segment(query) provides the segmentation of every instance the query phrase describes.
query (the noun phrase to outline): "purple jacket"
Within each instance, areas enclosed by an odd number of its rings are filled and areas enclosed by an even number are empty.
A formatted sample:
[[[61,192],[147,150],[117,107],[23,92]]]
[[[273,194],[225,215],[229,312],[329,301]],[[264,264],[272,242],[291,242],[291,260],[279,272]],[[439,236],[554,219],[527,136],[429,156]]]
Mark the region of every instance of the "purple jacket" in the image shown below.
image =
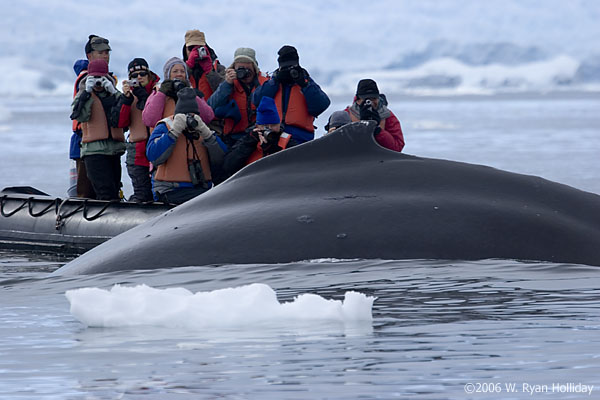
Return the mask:
[[[145,125],[153,129],[157,123],[163,118],[163,114],[166,97],[165,93],[155,90],[149,95],[142,113],[142,120]],[[203,98],[195,97],[199,108],[199,115],[206,124],[210,123],[214,118],[214,113],[212,109]]]

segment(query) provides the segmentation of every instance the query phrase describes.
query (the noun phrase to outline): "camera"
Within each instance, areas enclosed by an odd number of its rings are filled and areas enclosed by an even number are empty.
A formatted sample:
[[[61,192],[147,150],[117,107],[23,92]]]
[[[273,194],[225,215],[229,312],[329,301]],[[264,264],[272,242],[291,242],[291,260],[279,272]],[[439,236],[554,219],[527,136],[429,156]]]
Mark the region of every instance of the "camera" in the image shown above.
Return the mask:
[[[239,67],[241,68],[236,69],[236,78],[239,80],[246,78],[246,77],[250,76],[251,72],[248,68],[243,67]]]
[[[202,59],[206,57],[207,55],[206,48],[204,46],[200,46],[198,49],[199,58]]]
[[[139,86],[139,82],[138,79],[131,79],[127,81],[128,85],[133,88],[134,87],[135,87]]]
[[[274,132],[271,129],[267,128],[259,132],[265,139],[268,142],[272,140],[274,136]]]
[[[199,133],[196,129],[198,126],[198,121],[195,119],[193,114],[187,114],[186,117],[186,128],[183,133],[184,133],[185,137],[190,140],[197,140],[201,137]]]
[[[193,186],[201,185],[206,188],[208,187],[202,168],[200,160],[193,159],[188,162],[188,169]]]
[[[372,101],[370,99],[366,99],[364,102],[364,107],[371,107],[372,105]]]
[[[300,76],[300,74],[299,67],[292,67],[289,72],[290,73],[290,77],[294,80],[298,79]]]
[[[101,84],[103,83],[101,78],[99,77],[90,77],[89,79],[93,80],[95,88],[100,88],[104,85]]]

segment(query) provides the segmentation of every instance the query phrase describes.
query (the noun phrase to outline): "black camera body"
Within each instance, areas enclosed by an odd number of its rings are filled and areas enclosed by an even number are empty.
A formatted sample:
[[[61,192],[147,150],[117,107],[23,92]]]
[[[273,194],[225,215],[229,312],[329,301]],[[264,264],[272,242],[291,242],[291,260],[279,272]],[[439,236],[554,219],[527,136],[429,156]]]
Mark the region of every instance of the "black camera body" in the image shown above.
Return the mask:
[[[201,164],[200,160],[194,159],[189,161],[188,165],[188,169],[191,179],[191,183],[195,186],[201,185],[205,188],[208,188],[207,182],[204,175]]]
[[[186,83],[178,79],[174,79],[173,82],[173,88],[175,92],[177,92],[182,89],[186,87],[187,87]]]
[[[240,80],[244,79],[251,75],[251,71],[247,68],[243,67],[241,67],[235,70],[237,79]]]
[[[190,140],[197,140],[201,137],[199,133],[196,129],[198,126],[198,121],[194,118],[193,114],[187,114],[186,117],[186,128],[183,132],[186,138]]]

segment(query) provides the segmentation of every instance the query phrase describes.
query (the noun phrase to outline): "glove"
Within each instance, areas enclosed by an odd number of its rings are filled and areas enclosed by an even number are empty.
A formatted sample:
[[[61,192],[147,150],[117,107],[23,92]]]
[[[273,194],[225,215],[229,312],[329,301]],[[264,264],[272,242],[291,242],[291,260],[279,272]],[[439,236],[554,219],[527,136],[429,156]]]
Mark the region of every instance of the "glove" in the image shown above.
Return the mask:
[[[381,121],[381,118],[377,110],[374,110],[372,106],[365,106],[365,102],[360,108],[360,120],[371,120],[375,121],[378,125]]]
[[[274,70],[271,76],[271,80],[272,80],[277,84],[279,84],[279,69],[275,69],[277,70]]]
[[[303,88],[307,86],[308,84],[308,79],[309,75],[307,71],[303,68],[299,67],[295,70],[299,72],[298,76],[295,80],[294,78],[294,83],[299,85],[299,86]]]
[[[174,116],[174,119],[172,127],[170,131],[177,139],[186,128],[187,127],[186,114],[180,113],[179,113]]]
[[[174,86],[173,80],[166,80],[164,81],[163,81],[159,89],[159,91],[163,93],[167,96],[171,97],[177,100],[177,95]]]
[[[92,93],[94,87],[97,80],[95,77],[88,76],[86,79],[85,87],[85,91],[89,93]]]
[[[143,110],[147,99],[148,98],[148,94],[146,91],[146,89],[140,86],[137,86],[132,89],[133,94],[137,97],[137,101],[136,106],[139,110]]]
[[[102,77],[101,79],[102,83],[102,87],[108,92],[112,95],[116,94],[117,92],[116,87],[115,89],[114,85],[111,80],[110,80],[106,77]]]
[[[195,129],[195,131],[199,133],[202,138],[206,141],[210,139],[213,135],[212,131],[208,128],[199,115],[195,114],[194,118],[198,123]]]
[[[196,47],[189,53],[188,58],[186,62],[187,66],[191,69],[195,66],[196,61],[199,57],[199,53],[198,51],[199,47]]]
[[[200,90],[196,88],[194,88],[194,90],[196,94],[196,96],[200,98],[204,98],[204,93]]]

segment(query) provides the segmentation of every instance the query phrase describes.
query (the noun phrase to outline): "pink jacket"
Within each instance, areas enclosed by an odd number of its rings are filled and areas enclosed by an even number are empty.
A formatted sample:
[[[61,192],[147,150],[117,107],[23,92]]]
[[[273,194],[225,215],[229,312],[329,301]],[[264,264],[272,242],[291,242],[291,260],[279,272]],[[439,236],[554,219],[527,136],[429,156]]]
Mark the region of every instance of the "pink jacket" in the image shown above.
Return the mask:
[[[164,118],[163,114],[166,97],[165,93],[155,90],[149,95],[142,113],[142,120],[145,125],[152,128],[162,119]],[[214,113],[212,109],[203,98],[196,97],[199,109],[199,115],[206,124],[210,123],[214,118]]]

